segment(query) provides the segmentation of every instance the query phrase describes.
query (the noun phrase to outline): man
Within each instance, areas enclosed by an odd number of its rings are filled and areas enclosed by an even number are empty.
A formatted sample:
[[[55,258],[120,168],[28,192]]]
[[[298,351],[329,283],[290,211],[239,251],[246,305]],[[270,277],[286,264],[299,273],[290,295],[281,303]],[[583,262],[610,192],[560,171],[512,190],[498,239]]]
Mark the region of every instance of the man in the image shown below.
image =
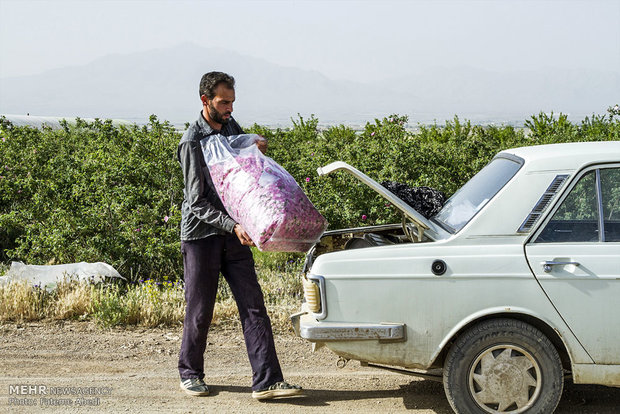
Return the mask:
[[[227,136],[242,134],[242,129],[231,116],[235,99],[234,78],[222,72],[209,72],[202,77],[199,88],[202,110],[197,121],[188,128],[178,145],[178,157],[184,177],[184,200],[182,206],[181,245],[184,267],[186,310],[178,367],[181,379],[180,386],[187,394],[198,396],[208,395],[209,391],[204,381],[204,355],[208,330],[212,319],[220,271],[228,283],[238,307],[250,363],[253,371],[252,396],[258,399],[266,399],[296,395],[302,392],[301,388],[284,382],[275,348],[270,320],[267,314],[261,289],[258,283],[251,251],[249,247],[254,245],[245,230],[228,215],[213,186],[199,142],[216,134]],[[266,141],[262,140],[256,143],[264,153],[267,146]]]

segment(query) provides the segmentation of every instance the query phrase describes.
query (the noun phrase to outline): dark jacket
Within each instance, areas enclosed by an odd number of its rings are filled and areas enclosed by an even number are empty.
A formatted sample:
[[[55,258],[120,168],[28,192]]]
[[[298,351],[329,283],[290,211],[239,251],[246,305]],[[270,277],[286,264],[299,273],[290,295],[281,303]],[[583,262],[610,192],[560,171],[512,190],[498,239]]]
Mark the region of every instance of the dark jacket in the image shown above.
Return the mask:
[[[236,222],[227,213],[214,188],[201,147],[200,141],[208,137],[219,133],[224,136],[238,135],[244,133],[235,120],[231,117],[228,123],[223,126],[221,131],[213,130],[201,113],[198,120],[191,125],[183,135],[178,145],[177,154],[181,167],[184,179],[184,199],[182,205],[182,214],[180,238],[184,241],[201,239],[217,234],[232,233]]]

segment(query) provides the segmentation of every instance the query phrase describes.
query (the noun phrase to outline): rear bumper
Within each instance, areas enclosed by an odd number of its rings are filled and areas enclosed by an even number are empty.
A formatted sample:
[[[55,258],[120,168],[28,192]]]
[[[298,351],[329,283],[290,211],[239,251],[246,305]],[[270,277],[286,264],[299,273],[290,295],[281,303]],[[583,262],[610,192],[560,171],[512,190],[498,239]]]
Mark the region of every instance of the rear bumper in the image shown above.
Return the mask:
[[[309,341],[314,342],[344,341],[359,340],[405,340],[405,325],[397,323],[353,323],[331,322],[319,322],[307,311],[302,308],[302,311],[290,316],[296,335]]]

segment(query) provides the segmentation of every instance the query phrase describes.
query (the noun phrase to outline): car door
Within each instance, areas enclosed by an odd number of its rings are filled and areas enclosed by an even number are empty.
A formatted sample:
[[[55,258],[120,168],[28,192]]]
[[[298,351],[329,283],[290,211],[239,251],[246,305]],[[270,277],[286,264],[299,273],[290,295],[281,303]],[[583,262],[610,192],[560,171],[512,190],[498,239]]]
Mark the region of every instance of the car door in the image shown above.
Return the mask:
[[[525,247],[528,262],[541,286],[575,335],[597,364],[620,364],[620,164],[592,167],[580,173],[563,197]]]

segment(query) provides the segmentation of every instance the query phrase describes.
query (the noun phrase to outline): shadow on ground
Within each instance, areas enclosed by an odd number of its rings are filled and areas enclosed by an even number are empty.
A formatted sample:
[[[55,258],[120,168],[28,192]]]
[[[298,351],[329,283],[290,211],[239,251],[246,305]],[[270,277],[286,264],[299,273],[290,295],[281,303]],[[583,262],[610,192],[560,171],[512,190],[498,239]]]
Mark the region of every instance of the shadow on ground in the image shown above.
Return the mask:
[[[563,395],[556,413],[561,414],[565,413],[594,414],[615,414],[620,413],[620,388],[609,387],[594,385],[588,385],[574,384],[569,379],[565,383]]]
[[[264,404],[275,405],[282,403],[304,407],[325,407],[334,402],[347,401],[376,400],[402,398],[405,409],[430,410],[438,414],[449,414],[454,413],[445,397],[442,384],[434,381],[424,380],[417,380],[401,386],[399,390],[381,390],[369,391],[306,389],[304,396],[263,402]],[[568,380],[564,388],[562,399],[556,411],[557,414],[571,413],[588,414],[610,414],[620,413],[620,388],[616,388],[592,385],[576,385]],[[252,392],[249,387],[231,386],[210,386],[211,395],[216,395],[220,392],[242,393],[246,395]]]
[[[302,407],[325,407],[334,402],[346,401],[376,400],[402,398],[404,407],[408,409],[428,409],[440,414],[448,414],[453,413],[444,395],[442,384],[431,381],[413,381],[407,385],[403,385],[398,389],[368,391],[342,390],[305,389],[305,395],[287,399],[265,401],[264,404],[275,405],[284,402],[289,405],[296,405]],[[210,386],[211,395],[216,395],[220,392],[242,393],[247,395],[250,391],[249,387],[229,386]]]

